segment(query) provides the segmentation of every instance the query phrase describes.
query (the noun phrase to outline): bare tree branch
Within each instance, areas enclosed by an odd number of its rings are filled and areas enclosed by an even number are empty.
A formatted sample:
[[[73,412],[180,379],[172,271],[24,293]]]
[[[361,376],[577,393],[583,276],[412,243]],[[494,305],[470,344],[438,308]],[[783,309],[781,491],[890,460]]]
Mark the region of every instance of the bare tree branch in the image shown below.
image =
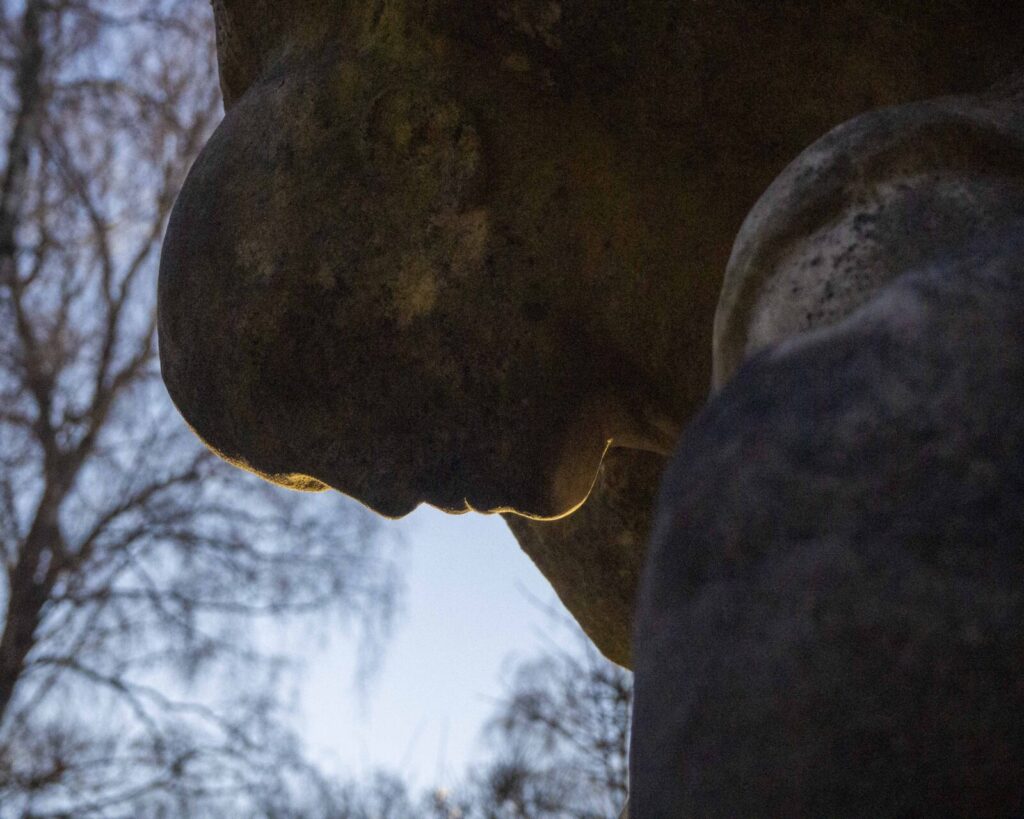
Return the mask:
[[[386,631],[396,590],[393,543],[380,539],[363,511],[338,499],[287,495],[224,465],[198,446],[173,410],[156,375],[154,289],[158,247],[176,192],[220,112],[205,0],[28,0],[0,15],[0,306],[0,607],[0,816],[53,816],[278,815],[300,791],[316,795],[321,809],[334,797],[280,724],[275,679],[280,662],[260,651],[251,636],[255,618],[305,614],[353,621],[366,641]],[[182,694],[190,682],[230,679],[231,696],[216,704],[190,700]],[[93,719],[78,719],[70,702],[86,696]]]

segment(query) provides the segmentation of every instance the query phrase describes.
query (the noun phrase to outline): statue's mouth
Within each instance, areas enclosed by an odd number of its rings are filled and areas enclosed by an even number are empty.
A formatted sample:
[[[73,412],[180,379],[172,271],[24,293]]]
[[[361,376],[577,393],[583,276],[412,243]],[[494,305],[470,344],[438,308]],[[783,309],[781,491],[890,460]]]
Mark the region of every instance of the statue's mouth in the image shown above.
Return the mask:
[[[461,515],[469,513],[490,514],[517,512],[515,508],[507,505],[487,504],[475,504],[468,498],[462,498],[457,501],[442,500],[427,496],[418,500],[390,497],[378,499],[352,496],[372,511],[388,519],[402,519],[423,504],[446,514],[453,515]]]
[[[496,488],[492,491],[482,491],[480,486],[467,493],[446,493],[436,490],[424,492],[422,502],[447,514],[460,515],[472,512],[480,514],[512,514],[537,520],[556,520],[566,516],[577,510],[587,498],[589,492],[583,494],[575,493],[570,496],[564,496],[559,493],[552,495],[541,488],[509,487]]]

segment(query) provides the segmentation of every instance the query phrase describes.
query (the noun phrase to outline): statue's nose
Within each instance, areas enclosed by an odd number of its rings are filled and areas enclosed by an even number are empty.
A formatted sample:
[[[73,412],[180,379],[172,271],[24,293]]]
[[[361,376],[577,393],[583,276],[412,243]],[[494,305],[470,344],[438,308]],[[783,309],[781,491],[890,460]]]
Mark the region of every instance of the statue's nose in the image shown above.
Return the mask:
[[[376,513],[388,518],[397,519],[404,517],[416,509],[420,504],[422,500],[411,493],[403,491],[390,491],[386,488],[377,487],[376,491],[372,490],[352,496]]]

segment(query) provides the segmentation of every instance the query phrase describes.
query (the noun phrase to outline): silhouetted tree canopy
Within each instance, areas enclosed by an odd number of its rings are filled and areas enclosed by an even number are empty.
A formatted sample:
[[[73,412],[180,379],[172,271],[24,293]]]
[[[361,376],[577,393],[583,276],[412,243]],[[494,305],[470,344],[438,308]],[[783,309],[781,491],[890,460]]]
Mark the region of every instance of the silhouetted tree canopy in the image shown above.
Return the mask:
[[[5,571],[0,579],[0,816],[321,816],[337,808],[337,793],[308,764],[282,722],[275,681],[280,667],[260,651],[259,628],[272,615],[299,613],[355,619],[368,646],[386,628],[397,583],[392,551],[367,512],[338,496],[310,498],[276,489],[222,463],[202,448],[170,405],[156,370],[154,323],[155,271],[166,217],[191,161],[221,114],[208,5],[202,0],[27,0],[4,4],[0,26],[0,538]]]

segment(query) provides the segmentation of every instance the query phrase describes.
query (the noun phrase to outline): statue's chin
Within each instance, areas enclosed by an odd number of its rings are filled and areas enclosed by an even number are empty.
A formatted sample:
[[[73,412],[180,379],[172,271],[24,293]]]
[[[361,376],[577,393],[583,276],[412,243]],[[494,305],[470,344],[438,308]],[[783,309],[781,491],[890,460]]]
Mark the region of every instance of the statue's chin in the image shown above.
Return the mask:
[[[545,493],[524,493],[513,498],[507,503],[484,505],[475,505],[470,501],[471,511],[512,514],[525,518],[542,521],[550,521],[562,519],[574,513],[586,502],[594,486],[601,460],[597,459],[592,468],[574,470],[571,475],[561,470],[549,484]]]
[[[494,508],[488,511],[494,513],[506,513],[529,519],[541,521],[552,521],[564,518],[574,513],[584,504],[589,496],[588,491],[572,498],[563,498],[559,501],[553,501],[547,504],[515,505]]]

